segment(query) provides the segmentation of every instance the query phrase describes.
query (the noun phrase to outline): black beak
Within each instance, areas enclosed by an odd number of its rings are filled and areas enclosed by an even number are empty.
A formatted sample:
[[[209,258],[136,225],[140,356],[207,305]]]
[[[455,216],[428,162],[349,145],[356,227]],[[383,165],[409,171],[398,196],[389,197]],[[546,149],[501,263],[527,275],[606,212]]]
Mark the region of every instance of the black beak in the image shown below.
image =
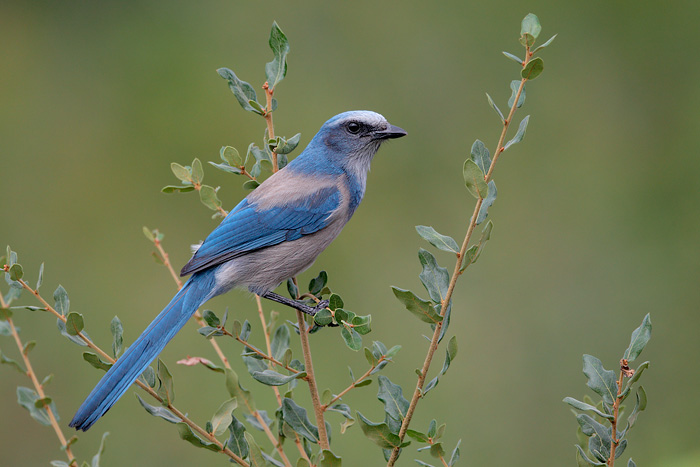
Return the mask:
[[[407,135],[407,132],[401,128],[390,124],[388,128],[382,131],[376,132],[376,137],[380,139],[394,139],[402,137]]]

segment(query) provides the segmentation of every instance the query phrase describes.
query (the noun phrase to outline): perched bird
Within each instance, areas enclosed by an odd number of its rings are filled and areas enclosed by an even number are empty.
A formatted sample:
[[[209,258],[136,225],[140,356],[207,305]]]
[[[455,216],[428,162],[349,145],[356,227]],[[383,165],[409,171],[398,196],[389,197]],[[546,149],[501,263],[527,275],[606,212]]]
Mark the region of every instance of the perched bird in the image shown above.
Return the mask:
[[[210,234],[182,269],[181,275],[192,275],[166,307],[106,373],[79,408],[69,425],[79,430],[87,430],[110,409],[203,303],[236,287],[247,287],[251,292],[310,314],[328,305],[322,302],[315,308],[281,296],[272,292],[281,282],[309,268],[318,256],[338,235],[363,199],[370,163],[383,141],[407,135],[405,131],[388,123],[382,115],[369,111],[351,111],[337,115],[326,122],[301,154],[288,165],[271,176],[238,204]]]

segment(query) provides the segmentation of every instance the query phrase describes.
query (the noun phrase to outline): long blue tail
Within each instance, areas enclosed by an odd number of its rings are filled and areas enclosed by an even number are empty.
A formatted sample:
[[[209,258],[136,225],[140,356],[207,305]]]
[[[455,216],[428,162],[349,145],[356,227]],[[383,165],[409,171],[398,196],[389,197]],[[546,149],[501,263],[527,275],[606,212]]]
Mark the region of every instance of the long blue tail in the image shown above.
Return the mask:
[[[138,338],[106,373],[79,408],[69,425],[83,431],[88,429],[112,407],[163,349],[166,345],[191,317],[200,305],[215,295],[216,287],[215,277],[216,267],[193,275],[171,301]]]

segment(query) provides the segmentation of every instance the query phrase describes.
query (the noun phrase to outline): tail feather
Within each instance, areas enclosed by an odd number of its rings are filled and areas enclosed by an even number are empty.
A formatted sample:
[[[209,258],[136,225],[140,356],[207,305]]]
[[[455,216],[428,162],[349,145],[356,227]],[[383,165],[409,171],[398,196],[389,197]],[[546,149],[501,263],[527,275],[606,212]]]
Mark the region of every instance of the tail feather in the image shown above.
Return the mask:
[[[214,271],[209,270],[192,276],[188,281],[147,328],[106,373],[79,408],[69,425],[83,431],[88,429],[112,407],[163,349],[166,345],[191,317],[199,306],[214,295]]]

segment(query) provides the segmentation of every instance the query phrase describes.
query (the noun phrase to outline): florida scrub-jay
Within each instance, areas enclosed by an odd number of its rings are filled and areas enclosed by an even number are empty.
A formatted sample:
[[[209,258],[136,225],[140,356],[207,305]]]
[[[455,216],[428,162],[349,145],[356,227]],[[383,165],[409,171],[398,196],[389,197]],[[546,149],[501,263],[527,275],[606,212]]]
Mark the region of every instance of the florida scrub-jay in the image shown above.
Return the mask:
[[[352,111],[339,114],[326,122],[301,154],[286,167],[272,175],[238,204],[206,239],[183,268],[180,275],[192,275],[174,298],[108,371],[79,408],[69,425],[79,430],[86,430],[108,411],[204,302],[235,287],[247,287],[251,292],[312,314],[315,309],[271,292],[282,282],[309,268],[321,252],[335,239],[361,202],[365,191],[367,175],[373,157],[384,140],[406,136],[405,131],[388,123],[382,115],[368,111]]]

